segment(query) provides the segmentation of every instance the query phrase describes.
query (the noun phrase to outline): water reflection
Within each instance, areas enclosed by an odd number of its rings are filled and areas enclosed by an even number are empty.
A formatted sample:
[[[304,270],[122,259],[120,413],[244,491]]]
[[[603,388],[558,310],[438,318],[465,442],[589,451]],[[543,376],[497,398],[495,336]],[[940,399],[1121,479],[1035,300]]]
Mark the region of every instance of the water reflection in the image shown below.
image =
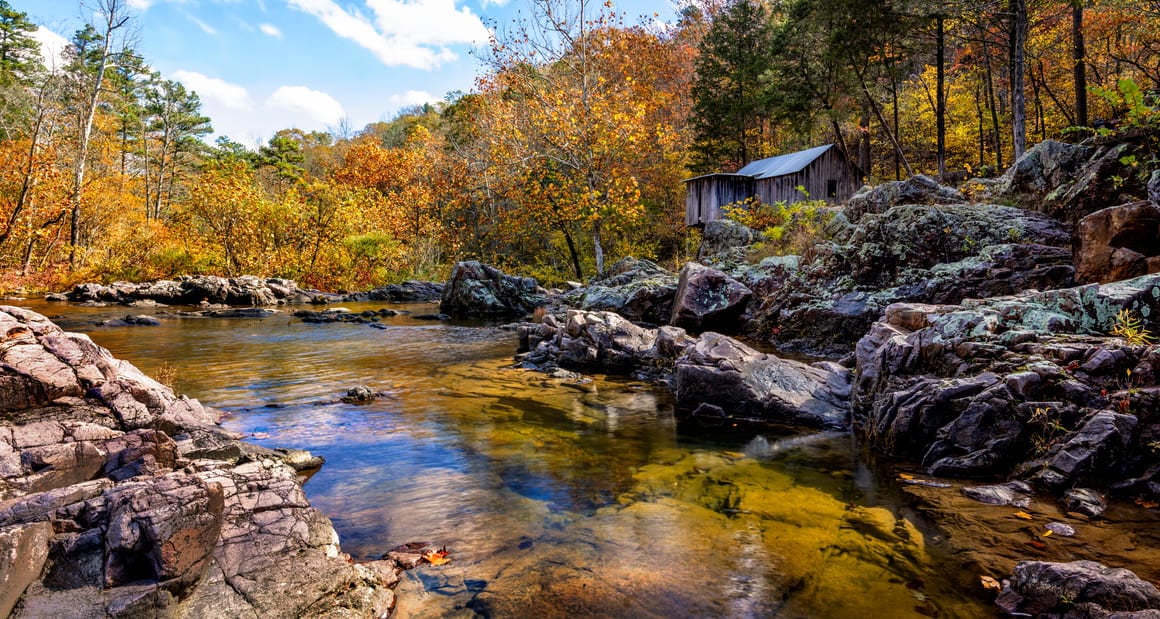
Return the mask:
[[[431,324],[402,316],[384,319],[385,330],[354,324],[306,325],[282,315],[266,319],[164,319],[158,327],[95,328],[91,322],[122,310],[69,308],[69,328],[88,331],[95,341],[150,373],[167,363],[177,367],[179,390],[233,413],[224,423],[266,445],[306,448],[327,458],[327,464],[305,486],[313,504],[333,519],[348,553],[369,559],[402,542],[429,541],[452,551],[451,564],[409,571],[399,586],[399,616],[834,617],[981,616],[988,610],[955,590],[913,524],[901,517],[874,472],[858,459],[848,434],[755,437],[723,442],[678,435],[668,394],[637,382],[603,379],[581,384],[508,368],[515,335],[495,328],[461,324]],[[365,405],[334,403],[349,387],[364,384],[390,396]],[[50,314],[62,310],[41,305],[33,308]]]

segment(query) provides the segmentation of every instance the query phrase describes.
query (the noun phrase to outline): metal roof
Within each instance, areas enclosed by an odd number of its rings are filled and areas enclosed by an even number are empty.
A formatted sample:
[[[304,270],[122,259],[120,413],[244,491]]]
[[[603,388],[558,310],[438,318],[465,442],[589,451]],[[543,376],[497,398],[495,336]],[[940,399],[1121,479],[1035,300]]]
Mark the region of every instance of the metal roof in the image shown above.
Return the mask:
[[[706,178],[715,177],[742,177],[749,178],[749,177],[736,173],[712,173],[686,179],[681,182],[689,182]]]
[[[832,144],[817,147],[797,152],[754,161],[741,168],[736,174],[747,176],[757,179],[764,179],[799,172],[831,148]]]

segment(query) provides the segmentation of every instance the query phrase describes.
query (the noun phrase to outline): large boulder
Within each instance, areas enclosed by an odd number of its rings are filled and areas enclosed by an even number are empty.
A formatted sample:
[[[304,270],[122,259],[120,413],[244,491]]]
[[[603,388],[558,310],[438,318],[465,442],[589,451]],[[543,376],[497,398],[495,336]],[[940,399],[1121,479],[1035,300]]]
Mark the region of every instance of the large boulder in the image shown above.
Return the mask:
[[[295,451],[281,452],[243,443],[216,425],[220,413],[174,393],[81,335],[62,331],[42,316],[16,307],[0,307],[0,478],[0,614],[17,617],[266,616],[383,616],[391,610],[398,567],[391,563],[356,565],[340,551],[331,522],[308,504],[293,464],[318,461]]]
[[[1160,593],[1154,585],[1143,580],[1127,569],[1107,567],[1094,561],[1075,561],[1068,563],[1054,563],[1038,561],[1025,561],[1016,565],[1011,579],[996,602],[1004,613],[1017,616],[1090,618],[1101,617],[1160,617]]]
[[[726,332],[735,332],[739,330],[739,319],[752,295],[752,291],[743,284],[720,271],[690,261],[681,271],[670,324],[695,332],[710,330]]]
[[[678,282],[676,276],[651,261],[627,257],[611,265],[604,275],[594,279],[589,285],[572,292],[569,296],[572,304],[583,310],[593,312],[614,312],[634,322],[657,324],[667,324],[671,315],[674,296]]]
[[[848,200],[843,210],[845,217],[852,222],[857,222],[864,214],[880,214],[895,206],[907,205],[960,204],[967,202],[966,197],[956,189],[944,186],[928,176],[919,174],[905,180],[888,182],[872,187],[864,187]]]
[[[674,370],[673,385],[679,408],[697,417],[722,422],[726,420],[842,429],[847,426],[849,410],[850,372],[837,364],[825,362],[810,365],[759,352],[729,337],[710,332],[704,334],[677,359]]]
[[[1147,188],[1148,196],[1148,200],[1155,206],[1160,207],[1160,170],[1154,170],[1151,174]]]
[[[1160,206],[1146,201],[1105,208],[1082,218],[1077,226],[1075,248],[1076,279],[1081,283],[1118,281],[1160,271]]]
[[[536,281],[531,278],[506,275],[500,270],[476,261],[458,262],[453,269],[449,282],[445,285],[439,311],[453,316],[474,317],[521,317],[546,304],[546,299]]]
[[[520,327],[521,350],[528,352],[523,361],[525,365],[549,372],[559,367],[576,370],[624,374],[638,373],[659,379],[670,370],[674,361],[692,342],[683,329],[667,326],[654,329],[640,327],[614,312],[590,312],[579,310],[570,310],[561,324],[551,315],[546,315],[542,323]]]
[[[730,254],[739,249],[743,250],[753,244],[758,235],[752,230],[744,225],[730,219],[721,219],[706,223],[702,232],[702,239],[697,254],[697,261],[704,261],[714,256],[725,254]]]
[[[1114,205],[1128,203],[1146,196],[1145,182],[1127,161],[1138,153],[1143,145],[1136,139],[1128,138],[1103,141],[1095,140],[1092,144],[1074,145],[1048,140],[1032,147],[1001,178],[994,189],[998,195],[1028,208],[1032,208],[1073,224],[1086,215]]]

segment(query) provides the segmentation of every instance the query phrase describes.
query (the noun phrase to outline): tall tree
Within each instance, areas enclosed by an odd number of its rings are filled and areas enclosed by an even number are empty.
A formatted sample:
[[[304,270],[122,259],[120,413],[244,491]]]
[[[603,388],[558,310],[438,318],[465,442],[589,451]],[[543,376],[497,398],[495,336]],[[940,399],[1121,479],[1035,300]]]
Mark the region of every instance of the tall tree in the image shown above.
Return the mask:
[[[115,55],[114,46],[116,37],[131,22],[127,13],[126,0],[99,0],[95,15],[98,25],[91,24],[74,38],[75,63],[72,67],[76,77],[84,84],[82,106],[79,110],[79,132],[72,193],[70,197],[70,250],[69,259],[70,267],[76,267],[77,251],[81,241],[82,208],[85,176],[94,119],[96,115],[107,70],[112,63]]]
[[[37,26],[29,20],[27,14],[13,9],[7,0],[0,0],[0,87],[14,82],[25,83],[39,67],[41,63],[39,57],[39,44],[32,34],[37,30]]]
[[[153,191],[148,190],[148,173],[146,196],[153,200],[147,206],[147,217],[154,219],[161,218],[182,170],[190,162],[182,160],[200,149],[200,138],[212,131],[209,119],[200,113],[200,101],[196,93],[187,91],[181,83],[170,80],[162,80],[151,85],[144,93],[146,126],[155,145],[151,156],[143,159],[147,171],[152,166]]]
[[[1025,85],[1026,63],[1026,46],[1029,28],[1027,0],[1009,0],[1008,7],[1009,29],[1009,66],[1011,86],[1012,125],[1013,139],[1013,156],[1017,161],[1026,150],[1026,100]]]
[[[723,167],[735,169],[770,152],[768,93],[762,75],[771,68],[774,30],[770,14],[760,0],[732,0],[716,16],[700,44],[692,90],[695,108],[693,123],[696,137],[694,169],[703,172],[717,171]]]

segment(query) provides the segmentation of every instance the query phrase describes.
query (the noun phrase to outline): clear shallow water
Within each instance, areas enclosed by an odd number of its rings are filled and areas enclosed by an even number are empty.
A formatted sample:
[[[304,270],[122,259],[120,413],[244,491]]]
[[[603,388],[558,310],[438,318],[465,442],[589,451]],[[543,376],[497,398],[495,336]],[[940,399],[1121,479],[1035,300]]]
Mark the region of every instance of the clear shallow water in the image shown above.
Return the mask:
[[[422,322],[403,316],[383,319],[387,330],[354,324],[308,325],[283,314],[264,319],[165,318],[157,327],[94,327],[93,321],[141,311],[122,308],[84,308],[33,302],[21,304],[51,316],[68,329],[87,332],[98,343],[154,375],[165,364],[177,367],[177,390],[232,413],[223,424],[263,445],[307,448],[328,462],[305,486],[313,505],[332,518],[348,553],[370,559],[403,542],[425,541],[449,548],[451,564],[408,571],[399,586],[398,617],[588,617],[974,617],[992,614],[986,605],[962,593],[951,583],[959,578],[893,500],[893,490],[859,459],[848,435],[760,436],[717,441],[678,434],[669,394],[639,382],[604,379],[581,385],[509,368],[515,334],[477,325]],[[350,386],[365,385],[390,396],[367,405],[334,403]],[[431,311],[430,306],[412,306],[416,314]]]

